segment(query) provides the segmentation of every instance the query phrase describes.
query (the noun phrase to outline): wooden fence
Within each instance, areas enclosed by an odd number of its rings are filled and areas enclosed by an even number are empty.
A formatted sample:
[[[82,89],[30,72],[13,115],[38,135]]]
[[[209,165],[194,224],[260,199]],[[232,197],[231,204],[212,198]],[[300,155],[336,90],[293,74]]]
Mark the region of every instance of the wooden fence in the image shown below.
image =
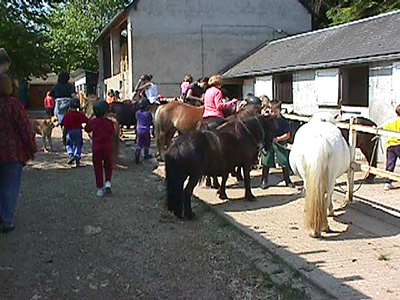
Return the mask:
[[[347,174],[347,184],[346,201],[350,203],[353,199],[354,187],[354,174],[355,170],[360,169],[363,171],[382,177],[389,178],[395,181],[400,181],[400,174],[373,167],[367,164],[360,164],[355,161],[355,151],[357,139],[357,132],[364,132],[374,134],[378,136],[395,137],[400,139],[400,133],[392,131],[384,130],[369,126],[354,124],[354,118],[351,118],[349,123],[339,122],[335,124],[340,128],[347,129],[349,130],[349,141],[351,159],[350,168]],[[290,120],[294,120],[304,122],[308,122],[311,117],[308,117],[291,114],[283,114],[284,117]]]

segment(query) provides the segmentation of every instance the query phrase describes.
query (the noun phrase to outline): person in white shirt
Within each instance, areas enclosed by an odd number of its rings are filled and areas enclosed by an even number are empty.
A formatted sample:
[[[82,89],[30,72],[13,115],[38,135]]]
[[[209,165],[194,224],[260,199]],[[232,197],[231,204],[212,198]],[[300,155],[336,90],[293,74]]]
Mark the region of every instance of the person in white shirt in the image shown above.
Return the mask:
[[[139,85],[135,90],[135,92],[140,94],[140,93],[144,92],[144,93],[151,104],[160,104],[160,97],[158,92],[157,85],[152,82],[152,80],[153,76],[149,74],[141,76]]]

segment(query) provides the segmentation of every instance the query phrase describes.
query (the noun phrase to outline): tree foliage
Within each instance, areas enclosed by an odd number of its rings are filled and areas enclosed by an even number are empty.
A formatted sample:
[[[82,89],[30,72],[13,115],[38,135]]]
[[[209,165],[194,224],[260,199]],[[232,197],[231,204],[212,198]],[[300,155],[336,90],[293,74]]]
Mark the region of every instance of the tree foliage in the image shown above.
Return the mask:
[[[315,28],[321,28],[341,24],[387,12],[400,9],[400,0],[306,0],[306,2],[314,12],[315,16]]]
[[[12,66],[10,71],[15,78],[25,79],[32,75],[40,75],[48,72],[47,51],[42,47],[45,38],[43,34],[48,15],[48,10],[52,8],[48,2],[39,0],[35,1],[11,0],[13,1],[0,1],[0,47],[5,47],[12,60]],[[54,4],[56,1],[52,1]]]
[[[71,0],[61,4],[50,15],[49,29],[46,35],[48,41],[45,45],[51,52],[52,69],[56,71],[62,69],[70,71],[80,68],[91,69],[98,69],[97,54],[97,48],[94,42],[101,30],[119,10],[124,7],[126,1],[122,0],[96,0],[92,1],[78,0]]]

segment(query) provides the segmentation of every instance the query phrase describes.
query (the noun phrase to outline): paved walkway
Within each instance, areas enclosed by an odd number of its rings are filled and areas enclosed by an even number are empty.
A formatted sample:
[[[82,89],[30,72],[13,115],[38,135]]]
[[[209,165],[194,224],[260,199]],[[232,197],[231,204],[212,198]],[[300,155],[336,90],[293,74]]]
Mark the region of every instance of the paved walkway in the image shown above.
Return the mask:
[[[375,185],[363,185],[355,195],[355,201],[345,210],[335,210],[335,217],[329,218],[329,224],[334,233],[325,234],[322,239],[311,239],[303,224],[303,198],[300,190],[288,188],[283,185],[280,172],[276,169],[271,178],[271,183],[279,185],[263,190],[257,187],[260,181],[259,172],[253,171],[253,191],[258,201],[250,203],[242,199],[245,190],[231,178],[227,193],[230,201],[221,201],[216,195],[215,190],[199,187],[195,188],[195,196],[211,205],[219,214],[241,230],[252,236],[272,252],[278,255],[301,274],[334,298],[343,299],[400,299],[400,204],[399,189],[383,192],[383,180],[378,179]],[[344,195],[339,190],[334,195],[334,208],[341,207],[344,202]],[[359,171],[355,178],[362,178],[363,174]],[[298,177],[296,182],[301,185]],[[400,189],[400,183],[395,184]]]

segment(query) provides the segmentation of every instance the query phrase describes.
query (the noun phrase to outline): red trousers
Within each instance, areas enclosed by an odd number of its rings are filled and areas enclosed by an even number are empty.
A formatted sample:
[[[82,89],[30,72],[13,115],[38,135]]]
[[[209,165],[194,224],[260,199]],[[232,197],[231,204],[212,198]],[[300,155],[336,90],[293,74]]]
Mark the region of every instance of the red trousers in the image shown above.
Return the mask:
[[[112,148],[105,148],[101,149],[93,149],[93,153],[92,157],[95,174],[97,188],[101,188],[104,186],[103,175],[103,166],[104,168],[106,181],[111,181],[112,174],[113,160],[112,156],[113,150]]]

